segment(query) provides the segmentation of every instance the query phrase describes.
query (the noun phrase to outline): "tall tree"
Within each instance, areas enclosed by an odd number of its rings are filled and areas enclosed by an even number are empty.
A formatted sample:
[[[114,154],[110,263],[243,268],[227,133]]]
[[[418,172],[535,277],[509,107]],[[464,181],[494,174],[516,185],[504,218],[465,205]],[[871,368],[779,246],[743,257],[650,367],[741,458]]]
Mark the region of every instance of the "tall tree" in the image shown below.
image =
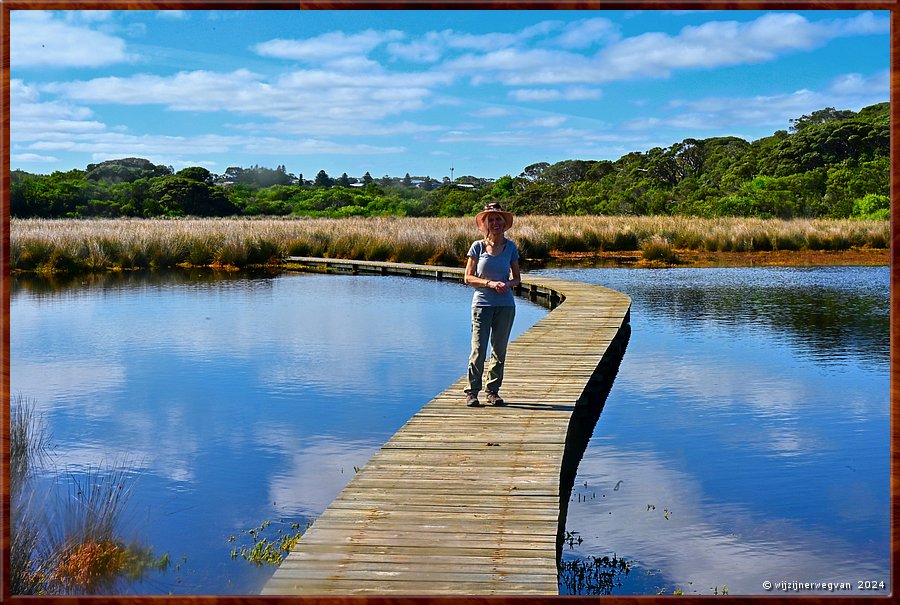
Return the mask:
[[[333,180],[324,170],[320,170],[317,174],[315,178],[314,185],[321,187],[331,187],[333,184]]]

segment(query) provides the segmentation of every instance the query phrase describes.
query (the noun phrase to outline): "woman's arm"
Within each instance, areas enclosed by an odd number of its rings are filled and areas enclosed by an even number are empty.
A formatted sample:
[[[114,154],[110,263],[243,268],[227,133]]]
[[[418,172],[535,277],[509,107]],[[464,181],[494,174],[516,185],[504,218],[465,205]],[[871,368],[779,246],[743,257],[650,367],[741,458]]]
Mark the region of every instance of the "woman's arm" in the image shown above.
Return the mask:
[[[510,287],[514,287],[518,286],[521,282],[521,276],[519,264],[518,259],[510,262],[510,279],[507,283]]]
[[[506,282],[495,281],[491,281],[476,275],[477,261],[472,257],[467,257],[467,262],[464,275],[464,283],[477,288],[484,287],[490,288],[500,292],[504,291],[507,286]]]

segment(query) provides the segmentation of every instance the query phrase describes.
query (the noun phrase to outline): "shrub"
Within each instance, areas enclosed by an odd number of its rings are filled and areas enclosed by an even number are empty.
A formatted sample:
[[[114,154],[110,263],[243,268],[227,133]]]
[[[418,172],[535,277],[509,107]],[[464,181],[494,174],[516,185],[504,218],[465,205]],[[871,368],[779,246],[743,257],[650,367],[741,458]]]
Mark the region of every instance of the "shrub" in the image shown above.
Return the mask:
[[[677,257],[668,239],[658,236],[654,236],[640,244],[643,259],[649,261],[659,261],[671,264],[677,262]]]

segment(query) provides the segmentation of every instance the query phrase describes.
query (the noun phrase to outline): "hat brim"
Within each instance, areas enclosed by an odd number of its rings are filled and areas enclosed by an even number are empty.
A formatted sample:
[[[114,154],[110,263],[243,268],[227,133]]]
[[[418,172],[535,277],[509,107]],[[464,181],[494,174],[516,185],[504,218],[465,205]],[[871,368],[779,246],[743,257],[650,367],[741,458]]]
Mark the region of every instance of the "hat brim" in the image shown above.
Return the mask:
[[[487,210],[479,213],[475,216],[475,220],[476,224],[480,230],[484,230],[484,220],[487,215],[492,214],[498,214],[504,217],[506,230],[512,226],[514,218],[512,213],[507,211],[493,210]]]

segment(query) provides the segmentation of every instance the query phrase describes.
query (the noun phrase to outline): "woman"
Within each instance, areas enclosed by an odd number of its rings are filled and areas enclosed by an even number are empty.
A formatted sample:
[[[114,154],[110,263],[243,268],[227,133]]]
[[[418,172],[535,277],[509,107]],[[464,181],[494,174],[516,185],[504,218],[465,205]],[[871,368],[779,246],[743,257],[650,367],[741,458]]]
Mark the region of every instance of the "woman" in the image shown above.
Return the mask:
[[[503,381],[504,365],[509,337],[515,314],[515,305],[513,290],[520,282],[519,256],[516,244],[505,237],[505,231],[512,226],[513,216],[510,212],[504,211],[499,203],[490,203],[475,217],[475,221],[484,238],[474,242],[468,251],[464,282],[476,288],[472,304],[472,348],[468,368],[468,387],[465,391],[467,405],[471,407],[481,406],[477,396],[482,387],[484,365],[489,341],[492,351],[488,368],[487,401],[493,405],[505,405],[498,391]]]

